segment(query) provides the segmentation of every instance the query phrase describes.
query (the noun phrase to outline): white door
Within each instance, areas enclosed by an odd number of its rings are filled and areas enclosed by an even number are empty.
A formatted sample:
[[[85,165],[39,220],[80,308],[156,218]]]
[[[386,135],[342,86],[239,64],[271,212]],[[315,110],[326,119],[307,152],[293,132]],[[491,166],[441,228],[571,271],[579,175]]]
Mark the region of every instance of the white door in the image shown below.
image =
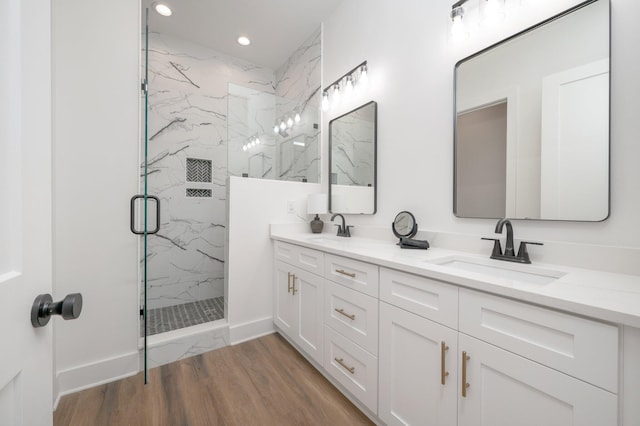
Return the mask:
[[[468,383],[465,397],[460,396],[458,406],[458,426],[562,426],[569,425],[592,426],[617,425],[617,396],[607,391],[461,333],[459,333],[459,373],[462,381]],[[463,362],[461,355],[462,351],[466,352],[469,359]],[[466,363],[466,376],[462,371]]]
[[[52,272],[51,179],[51,101],[50,2],[46,0],[0,0],[0,107],[0,299],[3,305],[0,314],[0,425],[48,425],[52,423],[52,326],[34,329],[30,321],[31,304],[39,293],[51,293]]]
[[[429,425],[452,426],[456,424],[457,414],[456,410],[458,385],[457,376],[457,332],[441,325],[406,311],[381,302],[380,307],[379,391],[379,416],[387,425]]]

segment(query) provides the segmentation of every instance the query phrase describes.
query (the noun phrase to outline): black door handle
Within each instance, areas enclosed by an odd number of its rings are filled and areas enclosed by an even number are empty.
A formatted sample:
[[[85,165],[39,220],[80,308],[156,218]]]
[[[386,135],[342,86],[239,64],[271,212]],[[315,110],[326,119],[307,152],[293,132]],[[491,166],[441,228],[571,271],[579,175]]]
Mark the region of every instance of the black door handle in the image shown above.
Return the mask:
[[[74,293],[66,296],[62,301],[54,302],[50,294],[42,294],[37,296],[33,303],[31,311],[31,322],[34,328],[43,327],[48,323],[52,315],[61,315],[65,320],[76,319],[80,316],[82,310],[83,300],[81,293]]]
[[[155,200],[156,204],[156,226],[154,230],[146,232],[147,235],[155,234],[159,231],[160,227],[160,199],[155,196],[138,194],[133,196],[130,201],[130,228],[131,232],[137,235],[144,235],[145,233],[144,231],[139,231],[135,229],[135,201],[138,199],[151,199]]]

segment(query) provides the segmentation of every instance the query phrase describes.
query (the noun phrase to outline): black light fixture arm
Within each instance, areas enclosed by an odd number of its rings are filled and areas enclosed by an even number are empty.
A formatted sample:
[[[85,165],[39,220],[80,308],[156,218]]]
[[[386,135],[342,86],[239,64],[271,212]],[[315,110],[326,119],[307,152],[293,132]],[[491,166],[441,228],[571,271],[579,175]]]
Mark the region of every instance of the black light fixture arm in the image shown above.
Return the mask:
[[[367,62],[366,60],[361,63],[353,68],[323,89],[323,93],[328,93],[329,89],[335,86],[340,83],[343,79],[350,75],[351,75],[362,67],[367,66]],[[469,0],[465,0],[463,1],[467,1]]]

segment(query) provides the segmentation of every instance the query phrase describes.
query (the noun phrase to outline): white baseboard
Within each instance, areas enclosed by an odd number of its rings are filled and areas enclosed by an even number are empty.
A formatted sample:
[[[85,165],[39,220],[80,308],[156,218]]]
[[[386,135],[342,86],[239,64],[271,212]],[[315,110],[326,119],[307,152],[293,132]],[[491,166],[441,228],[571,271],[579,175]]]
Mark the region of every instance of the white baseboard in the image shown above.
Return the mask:
[[[115,357],[57,372],[56,377],[58,393],[54,401],[54,410],[56,409],[60,399],[62,396],[107,383],[122,379],[139,373],[139,360],[137,352],[132,352],[116,357]]]
[[[273,317],[269,316],[261,319],[230,326],[230,344],[234,345],[266,335],[275,332],[273,321]]]

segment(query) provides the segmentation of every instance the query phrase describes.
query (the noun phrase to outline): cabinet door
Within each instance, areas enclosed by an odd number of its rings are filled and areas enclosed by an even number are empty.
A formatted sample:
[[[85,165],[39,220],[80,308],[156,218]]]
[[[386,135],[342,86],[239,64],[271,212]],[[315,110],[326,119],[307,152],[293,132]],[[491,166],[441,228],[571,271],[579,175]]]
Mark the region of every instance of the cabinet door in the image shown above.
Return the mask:
[[[484,342],[460,333],[459,338],[459,373],[461,378],[460,389],[462,389],[463,373],[462,351],[466,351],[469,358],[466,362],[466,380],[468,384],[466,397],[460,396],[458,407],[459,426],[564,426],[569,425],[592,426],[617,425],[617,396],[609,392]]]
[[[294,306],[297,320],[294,340],[316,361],[321,365],[323,360],[323,311],[324,289],[324,279],[314,274],[294,268],[295,277],[292,277]]]
[[[280,261],[276,261],[274,269],[274,323],[286,334],[293,339],[294,335],[294,329],[296,321],[294,315],[295,315],[294,306],[294,295],[292,294],[291,277],[293,267]]]
[[[414,314],[381,302],[380,307],[379,388],[379,417],[389,425],[456,425],[457,383],[457,332],[453,330]],[[442,375],[443,367],[447,374],[442,385]],[[443,356],[442,341],[448,347]]]

